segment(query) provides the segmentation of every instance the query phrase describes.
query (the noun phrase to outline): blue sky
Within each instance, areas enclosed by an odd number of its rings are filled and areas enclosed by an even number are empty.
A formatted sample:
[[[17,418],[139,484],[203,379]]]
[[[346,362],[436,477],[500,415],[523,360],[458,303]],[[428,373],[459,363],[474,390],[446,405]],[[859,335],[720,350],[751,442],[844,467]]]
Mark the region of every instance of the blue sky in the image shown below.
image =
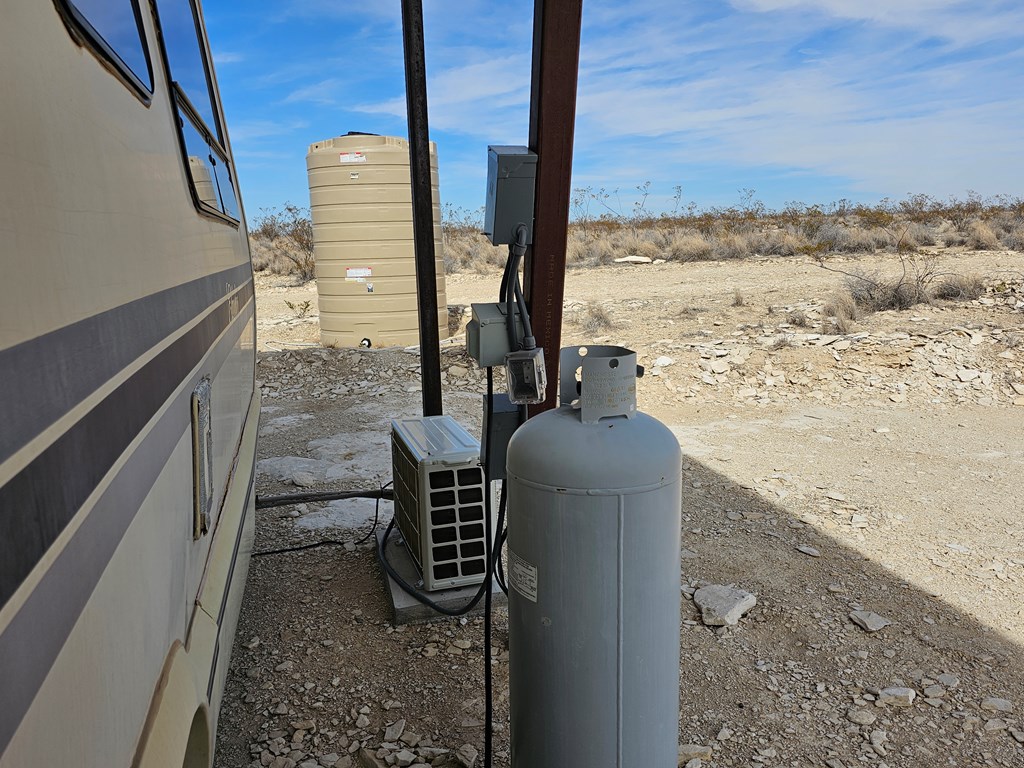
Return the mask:
[[[940,0],[617,0],[584,0],[573,186],[619,191],[617,207],[628,213],[637,197],[636,186],[651,181],[648,210],[672,210],[674,187],[700,206],[737,204],[744,188],[773,208],[794,200],[812,204],[844,198],[866,202],[920,192],[943,198],[968,192],[1024,196],[1024,6],[1019,0],[960,2]],[[406,136],[400,0],[369,3],[334,0],[206,0],[204,9],[247,215],[288,202],[308,205],[304,155],[310,143],[354,130]],[[487,145],[527,143],[533,5],[522,0],[424,0],[431,138],[438,143],[442,201],[471,211],[483,204]]]

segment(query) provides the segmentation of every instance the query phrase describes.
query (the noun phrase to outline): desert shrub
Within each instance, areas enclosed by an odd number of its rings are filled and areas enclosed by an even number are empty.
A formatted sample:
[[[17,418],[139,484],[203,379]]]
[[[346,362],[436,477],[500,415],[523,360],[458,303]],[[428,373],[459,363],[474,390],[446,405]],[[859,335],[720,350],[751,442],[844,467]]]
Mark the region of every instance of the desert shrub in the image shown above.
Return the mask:
[[[739,289],[735,289],[733,294],[732,307],[740,307],[745,305],[745,298],[743,293]]]
[[[607,309],[602,305],[590,301],[584,308],[581,313],[579,323],[584,332],[590,334],[609,329],[614,326],[611,316]]]
[[[750,256],[751,252],[747,238],[742,234],[734,233],[729,234],[725,234],[716,238],[712,242],[712,250],[715,258],[726,260],[729,259],[741,259]]]
[[[797,254],[809,244],[809,239],[796,229],[787,230],[774,230],[761,234],[752,246],[755,251],[766,255],[785,256],[791,256]]]
[[[932,288],[932,296],[939,299],[964,301],[976,299],[984,293],[984,281],[977,275],[948,275],[939,280]]]
[[[816,231],[811,238],[813,243],[820,246],[823,250],[831,252],[855,252],[865,250],[873,250],[873,247],[865,248],[854,241],[849,229],[834,221],[825,221],[819,225]]]
[[[822,309],[823,318],[822,325],[822,333],[832,333],[845,334],[851,331],[853,323],[861,317],[861,311],[852,293],[848,290],[840,290],[835,293],[827,300]]]
[[[932,246],[937,244],[937,233],[933,227],[919,222],[912,222],[908,229],[908,234],[913,241],[918,246]]]
[[[943,242],[946,247],[959,247],[966,246],[968,241],[967,237],[957,229],[954,229],[943,234]]]
[[[250,238],[260,252],[259,263],[279,274],[294,274],[304,281],[312,279],[315,274],[315,264],[312,221],[308,210],[287,202],[281,209],[262,209],[260,215],[255,218],[250,233]]]
[[[594,240],[587,244],[584,257],[582,261],[587,265],[599,265],[612,263],[618,254],[612,241],[608,238],[602,238]]]
[[[999,248],[999,241],[996,235],[987,223],[979,220],[973,220],[967,226],[967,245],[974,250],[995,250]]]
[[[871,275],[852,275],[847,282],[847,289],[857,306],[868,311],[903,310],[922,303],[928,303],[931,297],[928,279],[910,273],[893,278],[877,274]]]
[[[791,325],[798,327],[807,327],[809,324],[809,320],[806,314],[803,310],[797,309],[787,313],[786,318],[786,322]]]
[[[1020,224],[1004,233],[1000,238],[1002,246],[1007,249],[1024,252],[1024,224]]]
[[[697,234],[683,234],[672,237],[667,250],[667,255],[672,259],[683,261],[695,261],[708,260],[713,257],[712,245],[707,239]]]

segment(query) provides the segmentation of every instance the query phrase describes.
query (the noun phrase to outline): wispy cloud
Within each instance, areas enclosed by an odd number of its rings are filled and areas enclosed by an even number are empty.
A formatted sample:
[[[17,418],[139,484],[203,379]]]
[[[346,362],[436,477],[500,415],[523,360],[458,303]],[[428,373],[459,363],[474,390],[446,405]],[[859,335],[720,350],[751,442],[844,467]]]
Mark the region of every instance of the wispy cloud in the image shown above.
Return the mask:
[[[232,51],[221,51],[213,50],[212,55],[216,66],[233,64],[245,61],[246,57],[243,53]]]
[[[587,0],[584,9],[574,164],[575,183],[629,190],[648,179],[665,191],[680,182],[699,201],[715,203],[741,186],[758,188],[769,204],[834,195],[867,199],[916,191],[945,195],[974,188],[985,194],[1024,192],[1024,155],[1017,135],[1024,118],[1024,101],[1017,96],[1024,73],[1024,4],[1014,0],[973,3],[945,0],[712,0],[697,5],[668,0]],[[281,152],[292,157],[287,172],[253,174],[255,194],[300,198],[301,190],[281,192],[282,178],[303,181],[305,149],[310,142],[353,129],[406,135],[400,4],[381,4],[358,11],[327,0],[252,0],[230,13],[213,5],[206,11],[218,57],[219,74],[240,167]],[[424,9],[431,130],[440,150],[444,198],[473,209],[481,198],[486,143],[525,143],[528,129],[533,4],[527,0],[426,0]],[[275,56],[249,56],[253,50],[274,50]]]

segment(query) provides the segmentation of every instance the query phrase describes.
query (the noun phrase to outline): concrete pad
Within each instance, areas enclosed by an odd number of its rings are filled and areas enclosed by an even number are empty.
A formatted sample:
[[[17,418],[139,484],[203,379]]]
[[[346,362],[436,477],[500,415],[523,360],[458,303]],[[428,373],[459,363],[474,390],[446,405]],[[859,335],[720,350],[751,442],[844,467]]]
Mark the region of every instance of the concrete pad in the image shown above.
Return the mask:
[[[381,570],[387,581],[387,590],[393,610],[393,621],[395,625],[427,622],[444,616],[407,593],[382,567]],[[389,563],[407,583],[415,587],[420,580],[418,569],[396,530],[392,532],[383,550]],[[456,609],[467,604],[478,592],[479,584],[432,592],[420,591],[422,595],[446,609]],[[492,606],[507,606],[507,598],[496,581],[492,579]],[[482,616],[484,608],[484,596],[465,616]],[[382,542],[385,530],[383,525],[375,534],[378,542]]]

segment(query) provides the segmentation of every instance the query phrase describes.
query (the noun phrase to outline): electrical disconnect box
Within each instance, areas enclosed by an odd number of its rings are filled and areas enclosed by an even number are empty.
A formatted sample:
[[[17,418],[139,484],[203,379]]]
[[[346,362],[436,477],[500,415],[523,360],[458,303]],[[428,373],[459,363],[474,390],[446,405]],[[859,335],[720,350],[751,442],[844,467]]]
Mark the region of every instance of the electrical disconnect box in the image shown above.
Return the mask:
[[[507,355],[511,350],[506,320],[507,316],[506,305],[497,303],[475,303],[471,305],[472,316],[466,330],[467,353],[483,368],[501,366],[505,365]],[[513,306],[517,338],[523,338],[523,328],[517,305]]]
[[[404,541],[422,575],[424,589],[431,591],[483,583],[486,567],[485,484],[478,442],[450,416],[433,416],[392,420],[392,446],[395,512]],[[494,509],[492,505],[492,532],[495,526]]]
[[[515,242],[517,226],[524,223],[528,229],[526,244],[532,243],[537,155],[526,147],[518,146],[489,146],[488,151],[488,173],[484,231],[494,245],[509,244]]]

